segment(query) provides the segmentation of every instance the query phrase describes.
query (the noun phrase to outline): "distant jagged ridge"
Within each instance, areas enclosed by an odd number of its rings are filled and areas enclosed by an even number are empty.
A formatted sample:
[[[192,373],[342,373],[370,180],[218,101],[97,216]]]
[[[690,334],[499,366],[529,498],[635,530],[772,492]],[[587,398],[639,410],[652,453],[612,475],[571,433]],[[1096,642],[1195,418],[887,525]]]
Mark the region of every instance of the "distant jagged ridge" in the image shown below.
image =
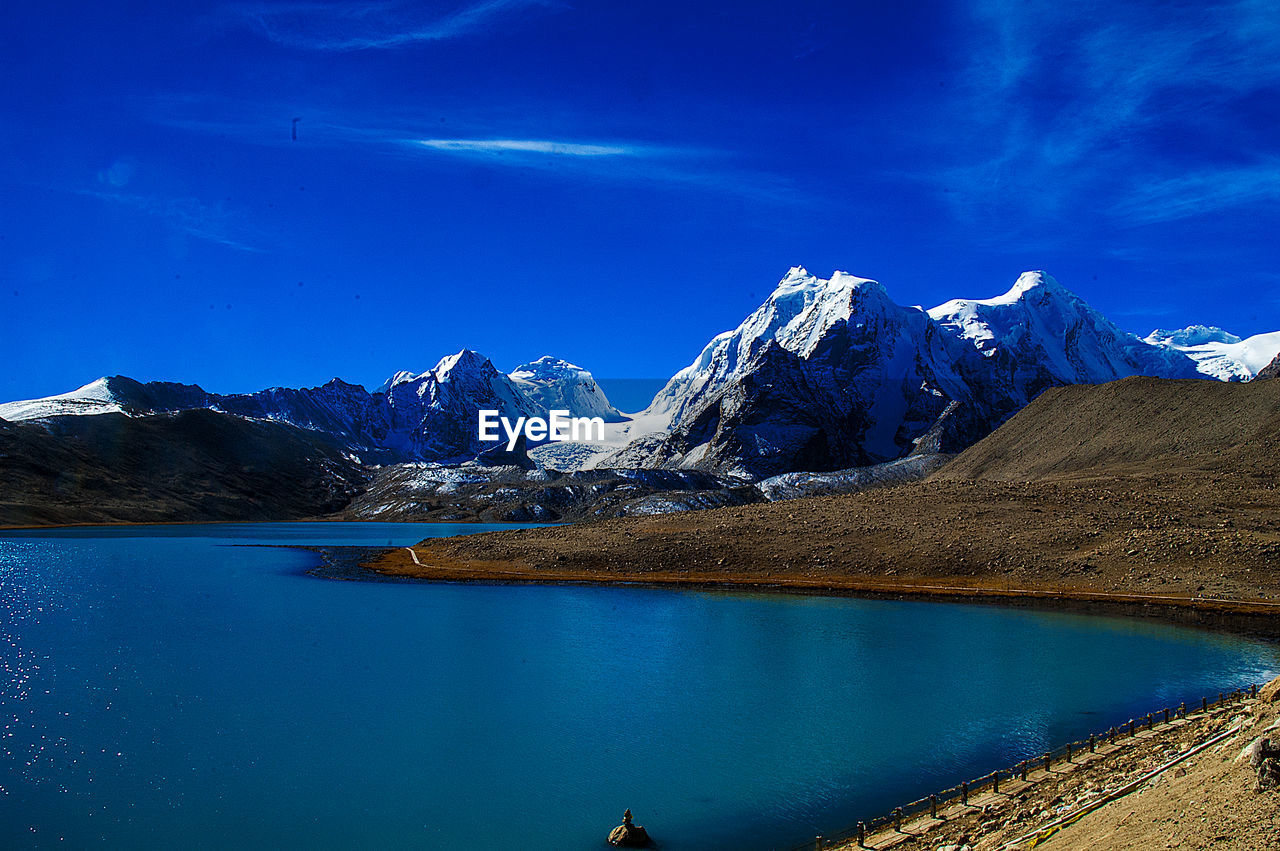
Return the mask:
[[[477,412],[482,409],[496,410],[508,417],[546,416],[550,408],[570,410],[574,416],[598,416],[612,420],[622,419],[587,371],[565,361],[547,357],[519,368],[510,376],[500,373],[487,358],[467,349],[442,359],[432,370],[419,374],[399,372],[374,393],[336,378],[316,388],[274,388],[250,394],[210,394],[198,386],[163,382],[141,383],[121,375],[103,378],[65,395],[0,405],[0,418],[13,421],[34,420],[73,415],[120,413],[136,416],[205,408],[243,418],[284,423],[330,436],[369,461],[466,460],[495,445],[477,440]]]

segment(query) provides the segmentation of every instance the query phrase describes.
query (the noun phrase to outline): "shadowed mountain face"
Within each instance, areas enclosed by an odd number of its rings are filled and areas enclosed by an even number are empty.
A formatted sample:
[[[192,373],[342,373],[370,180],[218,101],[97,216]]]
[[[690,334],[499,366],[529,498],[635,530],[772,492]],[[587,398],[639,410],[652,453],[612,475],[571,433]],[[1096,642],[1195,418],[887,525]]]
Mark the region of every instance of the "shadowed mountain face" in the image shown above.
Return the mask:
[[[771,341],[753,358],[743,375],[687,412],[668,437],[645,460],[643,466],[688,467],[759,478],[795,471],[830,471],[879,463],[911,452],[913,441],[933,425],[953,401],[972,402],[965,388],[948,370],[941,379],[929,359],[917,355],[912,344],[911,363],[901,376],[884,375],[879,369],[883,348],[854,346],[843,336],[824,340],[806,360]],[[973,434],[961,445],[968,445],[981,434]],[[946,446],[940,451],[957,451],[962,446]]]
[[[246,420],[206,410],[190,410],[177,413],[133,418],[119,413],[51,418],[42,424],[0,422],[0,525],[125,522],[290,520],[327,515],[341,509],[365,486],[365,473],[330,437],[284,424]]]

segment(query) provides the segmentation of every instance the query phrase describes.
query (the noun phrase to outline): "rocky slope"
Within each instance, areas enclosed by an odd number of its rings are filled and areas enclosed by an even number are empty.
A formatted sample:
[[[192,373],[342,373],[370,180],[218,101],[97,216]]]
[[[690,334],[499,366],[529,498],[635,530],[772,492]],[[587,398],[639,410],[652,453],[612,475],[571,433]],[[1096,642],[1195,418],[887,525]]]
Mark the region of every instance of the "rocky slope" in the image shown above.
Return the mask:
[[[1227,471],[1246,478],[1278,470],[1274,456],[1259,449],[1280,439],[1280,383],[1263,381],[1240,384],[1131,378],[1105,385],[1060,387],[1047,391],[992,434],[964,452],[934,476],[939,479],[956,480],[1037,481],[1147,473]]]
[[[367,488],[338,515],[346,520],[408,521],[565,522],[604,517],[641,516],[761,502],[767,497],[756,488],[743,482],[694,471],[662,470],[584,470],[561,473],[539,469],[471,464],[456,466],[419,463],[382,467],[375,471]]]
[[[1049,768],[1031,766],[1026,783],[1004,776],[998,794],[988,789],[971,793],[969,806],[951,806],[939,811],[946,819],[909,818],[900,832],[890,826],[871,833],[862,847],[917,851],[942,849],[984,851],[1012,848],[1063,849],[1105,848],[1109,851],[1148,851],[1152,849],[1243,851],[1274,847],[1280,819],[1276,787],[1259,779],[1276,765],[1261,767],[1253,756],[1278,739],[1280,708],[1274,701],[1280,680],[1260,688],[1257,699],[1231,697],[1203,712],[1193,702],[1181,718],[1175,706],[1167,724],[1155,698],[1147,708],[1158,710],[1152,726],[1102,742],[1091,752],[1080,746],[1070,761],[1060,760]],[[859,847],[855,839],[832,847],[852,851]],[[1216,693],[1204,697],[1216,701]]]

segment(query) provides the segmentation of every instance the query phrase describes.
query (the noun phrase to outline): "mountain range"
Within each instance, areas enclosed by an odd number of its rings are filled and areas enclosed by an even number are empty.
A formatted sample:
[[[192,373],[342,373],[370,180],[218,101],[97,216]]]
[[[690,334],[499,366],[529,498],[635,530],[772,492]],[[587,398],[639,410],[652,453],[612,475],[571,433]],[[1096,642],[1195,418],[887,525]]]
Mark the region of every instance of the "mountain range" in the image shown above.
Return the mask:
[[[206,392],[197,385],[157,382],[141,383],[123,376],[104,377],[64,395],[0,405],[0,419],[12,421],[43,420],[71,415],[121,414],[140,417],[200,408],[247,419],[277,422],[324,434],[347,449],[377,463],[422,460],[460,463],[494,446],[478,440],[476,411],[492,408],[509,417],[543,415],[553,407],[617,422],[625,417],[610,405],[590,373],[565,361],[547,357],[517,368],[510,376],[500,373],[488,359],[468,349],[441,359],[434,368],[422,373],[398,372],[374,392],[336,378],[317,388],[273,388],[250,394],[221,395]]]
[[[250,423],[262,422],[299,430],[299,440],[323,443],[325,458],[374,470],[397,464],[466,464],[503,465],[503,454],[477,439],[477,410],[491,408],[514,420],[562,408],[577,416],[598,416],[609,424],[605,443],[532,447],[531,455],[541,466],[566,473],[580,468],[697,470],[731,480],[754,481],[799,471],[824,472],[881,464],[915,454],[955,453],[981,439],[1049,387],[1094,384],[1139,375],[1173,379],[1250,380],[1280,353],[1280,331],[1243,339],[1217,328],[1196,325],[1176,331],[1158,330],[1143,338],[1122,329],[1044,272],[1026,272],[1002,295],[983,299],[953,299],[930,310],[896,304],[879,282],[838,272],[825,279],[794,266],[763,304],[734,329],[713,338],[690,365],[675,374],[641,413],[625,414],[613,406],[587,369],[547,356],[503,374],[485,357],[468,349],[444,358],[426,372],[399,371],[373,391],[336,379],[315,388],[275,388],[248,394],[213,394],[196,385],[107,377],[61,395],[0,405],[0,419],[67,433],[69,417],[161,418],[195,410]],[[533,467],[520,446],[511,466]],[[344,469],[343,494],[351,489],[349,471]]]
[[[1004,294],[988,299],[954,299],[930,310],[896,305],[878,282],[837,273],[825,280],[795,266],[768,299],[736,329],[714,338],[691,365],[673,376],[644,414],[671,416],[666,431],[634,442],[597,463],[606,466],[691,467],[757,478],[797,470],[833,470],[884,462],[918,451],[953,453],[983,437],[1049,387],[1110,381],[1136,375],[1178,379],[1251,377],[1258,369],[1256,351],[1280,351],[1280,333],[1224,343],[1208,358],[1191,329],[1153,341],[1125,331],[1044,272],[1026,272]]]

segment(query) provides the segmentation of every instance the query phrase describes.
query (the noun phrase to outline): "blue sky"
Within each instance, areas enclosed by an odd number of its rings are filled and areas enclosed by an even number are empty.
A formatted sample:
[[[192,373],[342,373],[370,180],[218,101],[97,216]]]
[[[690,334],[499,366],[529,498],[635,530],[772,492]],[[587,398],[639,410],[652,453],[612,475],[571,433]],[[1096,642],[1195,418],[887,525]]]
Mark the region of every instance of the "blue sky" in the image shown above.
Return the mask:
[[[793,264],[878,278],[902,305],[998,294],[1025,269],[1043,268],[1133,332],[1205,322],[1245,335],[1280,328],[1280,19],[1270,2],[1150,3],[560,2],[556,0],[178,3],[51,2],[8,5],[0,52],[0,399],[60,393],[105,374],[195,382],[218,393],[321,383],[334,375],[373,387],[397,369],[423,370],[462,346],[482,351],[504,370],[550,352],[607,377],[665,377],[689,362],[712,335],[735,325]]]

